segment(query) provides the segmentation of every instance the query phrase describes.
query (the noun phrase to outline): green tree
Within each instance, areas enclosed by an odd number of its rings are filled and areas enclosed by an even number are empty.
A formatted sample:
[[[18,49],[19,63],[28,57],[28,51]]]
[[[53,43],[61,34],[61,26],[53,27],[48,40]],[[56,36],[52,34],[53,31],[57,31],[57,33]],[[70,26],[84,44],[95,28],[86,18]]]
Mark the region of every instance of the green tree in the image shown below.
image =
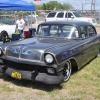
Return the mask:
[[[47,4],[43,3],[43,10],[46,10],[46,5]]]
[[[71,5],[66,3],[62,4],[56,1],[51,1],[47,3],[44,3],[43,6],[43,10],[54,10],[52,9],[56,8],[56,10],[61,10],[62,9],[66,10],[70,9],[74,9],[75,8]]]
[[[62,10],[60,9],[67,10],[71,10],[75,8],[71,5],[66,3],[62,4],[56,1],[49,1],[48,3],[44,3],[40,5],[38,5],[31,3],[32,4],[35,6],[36,10],[54,10],[52,9],[56,8],[56,10]]]
[[[63,4],[63,9],[66,10],[73,10],[75,8],[71,5],[66,3]]]
[[[55,7],[57,10],[62,8],[62,4],[57,2],[58,1],[51,1],[47,3],[47,7],[46,10],[53,10]]]

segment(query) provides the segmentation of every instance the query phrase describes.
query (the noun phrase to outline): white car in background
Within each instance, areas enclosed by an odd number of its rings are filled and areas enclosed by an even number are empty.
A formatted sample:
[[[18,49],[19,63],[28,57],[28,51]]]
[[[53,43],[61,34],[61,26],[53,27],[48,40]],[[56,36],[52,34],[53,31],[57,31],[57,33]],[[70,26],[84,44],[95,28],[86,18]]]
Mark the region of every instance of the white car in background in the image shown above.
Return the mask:
[[[91,18],[83,17],[80,13],[73,11],[52,11],[46,15],[45,20],[46,21],[60,20],[73,20],[84,21],[89,22],[93,25],[97,25],[96,19],[95,18]]]
[[[0,23],[0,40],[3,40],[4,37],[8,38],[10,34],[11,35],[14,34],[16,29],[16,25],[12,25],[4,24]]]
[[[10,16],[12,15],[0,15],[0,40],[3,40],[4,37],[8,38],[10,34],[11,35],[14,34],[16,29],[15,20],[16,19]]]

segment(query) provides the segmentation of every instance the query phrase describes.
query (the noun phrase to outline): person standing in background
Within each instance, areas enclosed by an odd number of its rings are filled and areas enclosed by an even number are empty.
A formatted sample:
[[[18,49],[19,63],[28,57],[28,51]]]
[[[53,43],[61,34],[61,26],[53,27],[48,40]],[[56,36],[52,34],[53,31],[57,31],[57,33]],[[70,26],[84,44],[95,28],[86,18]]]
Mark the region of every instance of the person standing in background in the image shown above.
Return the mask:
[[[16,22],[16,26],[18,29],[20,35],[20,39],[22,37],[23,31],[25,27],[25,21],[20,17],[22,16],[18,16],[18,20]]]

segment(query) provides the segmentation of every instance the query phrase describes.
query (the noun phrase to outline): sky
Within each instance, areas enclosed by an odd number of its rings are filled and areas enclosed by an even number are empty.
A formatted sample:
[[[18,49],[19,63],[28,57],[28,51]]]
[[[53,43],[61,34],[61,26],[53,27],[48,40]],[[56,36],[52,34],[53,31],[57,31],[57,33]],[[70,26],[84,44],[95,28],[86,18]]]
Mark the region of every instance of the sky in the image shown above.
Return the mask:
[[[71,4],[74,8],[78,10],[82,10],[82,4],[83,6],[83,10],[91,10],[91,4],[92,0],[43,0],[39,1],[29,0],[23,0],[29,2],[33,2],[35,4],[39,4],[46,3],[50,1],[56,1],[62,3],[67,3]],[[96,0],[96,3],[95,10],[100,10],[100,0]]]

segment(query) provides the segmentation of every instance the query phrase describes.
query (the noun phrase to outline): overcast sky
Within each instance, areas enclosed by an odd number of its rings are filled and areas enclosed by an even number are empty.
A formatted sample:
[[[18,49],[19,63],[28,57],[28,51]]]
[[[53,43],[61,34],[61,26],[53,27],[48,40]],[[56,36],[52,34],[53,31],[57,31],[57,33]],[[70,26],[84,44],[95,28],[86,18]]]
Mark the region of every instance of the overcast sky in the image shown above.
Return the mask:
[[[61,3],[68,3],[72,5],[75,9],[77,9],[81,10],[82,8],[82,3],[84,5],[83,9],[86,10],[90,10],[91,8],[91,4],[92,0],[43,0],[39,1],[29,0],[23,0],[29,2],[33,2],[35,4],[39,4],[46,3],[50,1],[57,1]],[[100,0],[96,0],[96,8],[95,6],[96,10],[100,10]]]

